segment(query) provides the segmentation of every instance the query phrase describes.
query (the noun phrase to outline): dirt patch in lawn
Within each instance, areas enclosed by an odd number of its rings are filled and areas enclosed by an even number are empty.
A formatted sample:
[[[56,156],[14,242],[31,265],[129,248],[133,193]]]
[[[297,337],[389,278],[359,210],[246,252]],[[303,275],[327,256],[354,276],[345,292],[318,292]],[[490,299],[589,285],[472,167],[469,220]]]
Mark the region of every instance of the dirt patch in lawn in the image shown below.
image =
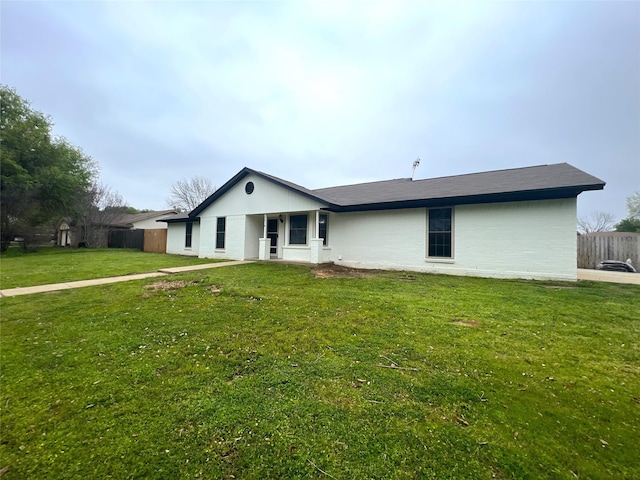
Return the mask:
[[[183,288],[200,284],[198,280],[193,281],[177,280],[161,280],[144,286],[145,292],[141,295],[144,297],[148,297],[159,292],[174,292]],[[206,290],[214,294],[219,294],[221,291],[221,287],[214,285],[206,286]]]
[[[479,321],[473,320],[454,319],[453,318],[452,323],[459,325],[476,327],[481,325]]]
[[[175,280],[173,281],[158,281],[151,284],[146,285],[145,289],[153,291],[153,292],[162,291],[178,290],[192,285],[195,285],[199,282],[193,281]]]
[[[378,271],[374,270],[356,269],[332,264],[322,264],[313,268],[312,271],[316,278],[360,278],[375,276]]]

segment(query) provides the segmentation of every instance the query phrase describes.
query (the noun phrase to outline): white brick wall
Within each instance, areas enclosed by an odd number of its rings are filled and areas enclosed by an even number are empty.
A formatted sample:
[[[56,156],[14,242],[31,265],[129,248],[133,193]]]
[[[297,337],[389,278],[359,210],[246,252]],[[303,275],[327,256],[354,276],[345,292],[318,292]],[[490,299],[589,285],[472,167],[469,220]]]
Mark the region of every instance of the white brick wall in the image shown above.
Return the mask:
[[[576,203],[575,199],[556,200],[460,206],[454,208],[454,258],[445,260],[427,258],[427,217],[425,208],[391,211],[355,213],[332,215],[330,219],[329,241],[332,261],[352,267],[369,268],[402,269],[474,276],[576,280]]]
[[[529,278],[554,278],[568,280],[575,280],[577,275],[576,256],[576,199],[559,199],[558,200],[519,202],[458,207],[455,211],[455,245],[456,267],[462,269],[464,274],[471,274],[485,276],[503,276]]]
[[[282,258],[287,261],[298,262],[310,262],[311,255],[311,251],[310,247],[306,246],[295,245],[293,246],[284,246],[282,250]]]
[[[396,268],[423,267],[425,254],[426,216],[426,209],[406,209],[369,212],[356,212],[330,215],[328,235],[332,261],[359,268]]]
[[[214,216],[201,217],[200,218],[200,241],[199,248],[200,256],[203,257],[211,258],[215,251],[215,239],[216,221]]]
[[[225,250],[224,252],[216,252],[224,258],[235,259],[240,260],[244,259],[245,235],[246,215],[228,215],[226,218],[226,227]]]
[[[192,229],[192,248],[185,248],[185,239],[186,223],[174,223],[168,224],[167,239],[167,253],[183,255],[197,256],[199,252],[199,237],[200,227],[198,223],[194,221]]]
[[[200,238],[200,251],[199,256],[202,258],[211,258],[241,260],[245,259],[245,233],[246,215],[226,215],[225,236],[225,249],[215,249],[216,235],[217,217],[209,216],[205,218],[201,217]]]

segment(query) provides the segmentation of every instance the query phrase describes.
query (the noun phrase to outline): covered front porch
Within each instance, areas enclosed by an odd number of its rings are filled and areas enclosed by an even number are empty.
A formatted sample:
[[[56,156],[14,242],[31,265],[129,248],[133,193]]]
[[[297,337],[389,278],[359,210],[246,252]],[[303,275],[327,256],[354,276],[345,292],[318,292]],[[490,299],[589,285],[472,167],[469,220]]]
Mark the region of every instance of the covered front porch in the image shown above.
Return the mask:
[[[316,211],[288,212],[273,214],[251,215],[247,216],[247,229],[246,246],[252,250],[251,257],[261,260],[279,260],[317,264],[329,262],[331,255],[331,249],[328,243],[328,235],[329,213],[317,210]],[[257,253],[255,249],[257,245]]]

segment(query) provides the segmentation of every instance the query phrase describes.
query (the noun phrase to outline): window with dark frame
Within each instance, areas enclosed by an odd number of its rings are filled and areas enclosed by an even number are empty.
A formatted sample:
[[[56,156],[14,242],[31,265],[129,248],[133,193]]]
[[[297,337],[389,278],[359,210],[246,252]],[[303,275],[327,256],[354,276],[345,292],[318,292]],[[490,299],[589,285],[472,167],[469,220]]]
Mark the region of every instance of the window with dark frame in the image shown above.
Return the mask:
[[[192,246],[192,238],[193,222],[187,222],[185,226],[185,248],[191,248]]]
[[[328,215],[322,213],[319,217],[319,238],[323,238],[323,245],[327,246],[328,236],[327,238],[328,226]]]
[[[225,249],[225,241],[226,221],[226,217],[217,217],[216,234],[216,249]]]
[[[291,215],[290,218],[289,241],[289,245],[306,245],[307,241],[307,214],[301,215]]]
[[[437,208],[428,210],[428,257],[434,257],[452,258],[452,208]]]

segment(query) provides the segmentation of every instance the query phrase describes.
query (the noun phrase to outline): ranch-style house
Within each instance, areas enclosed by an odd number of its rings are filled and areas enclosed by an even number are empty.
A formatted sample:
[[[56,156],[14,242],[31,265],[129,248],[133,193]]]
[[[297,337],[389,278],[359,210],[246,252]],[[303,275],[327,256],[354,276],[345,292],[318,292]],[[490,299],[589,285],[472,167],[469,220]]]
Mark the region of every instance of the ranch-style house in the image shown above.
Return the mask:
[[[372,269],[396,269],[483,277],[576,280],[576,196],[585,191],[604,189],[605,182],[566,163],[561,163],[420,180],[405,178],[311,190],[283,179],[245,167],[192,211],[163,220],[168,224],[167,253],[224,259],[303,262],[311,264],[330,262],[343,266]]]

